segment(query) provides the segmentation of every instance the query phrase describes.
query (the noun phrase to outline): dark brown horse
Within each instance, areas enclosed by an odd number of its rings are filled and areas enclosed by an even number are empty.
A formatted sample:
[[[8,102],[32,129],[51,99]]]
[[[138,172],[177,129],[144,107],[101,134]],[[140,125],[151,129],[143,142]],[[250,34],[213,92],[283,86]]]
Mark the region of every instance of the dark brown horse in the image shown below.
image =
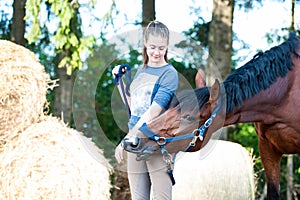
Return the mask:
[[[134,145],[125,142],[125,150],[137,153],[141,160],[160,148],[165,152],[192,151],[197,151],[207,143],[214,132],[223,127],[233,124],[249,122],[254,122],[255,127],[259,140],[259,150],[261,159],[263,163],[267,179],[267,185],[268,199],[280,199],[279,193],[280,173],[280,161],[283,154],[300,154],[300,42],[294,34],[291,34],[288,40],[280,45],[276,46],[265,52],[257,54],[254,58],[247,63],[230,74],[223,83],[215,82],[211,88],[206,87],[194,90],[186,91],[178,95],[173,101],[170,109],[140,129],[144,134],[138,133],[138,145]]]

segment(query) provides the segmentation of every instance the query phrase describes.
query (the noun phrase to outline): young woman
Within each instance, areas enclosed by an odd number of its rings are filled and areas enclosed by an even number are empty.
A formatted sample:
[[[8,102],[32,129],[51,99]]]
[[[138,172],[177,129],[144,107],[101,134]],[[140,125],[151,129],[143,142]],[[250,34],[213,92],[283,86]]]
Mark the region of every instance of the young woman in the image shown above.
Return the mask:
[[[167,52],[168,54],[169,34],[169,30],[163,23],[156,21],[151,21],[148,25],[144,33],[143,65],[137,72],[130,86],[130,96],[129,103],[131,111],[131,116],[128,123],[129,130],[129,134],[134,134],[141,125],[145,122],[147,122],[161,114],[165,110],[166,110],[178,86],[178,74],[174,67],[168,63]],[[151,186],[153,189],[153,195],[154,199],[163,200],[168,200],[172,199],[172,183],[167,171],[167,166],[160,152],[151,156],[146,160],[136,161],[136,155],[131,153],[127,152],[127,166],[131,195],[133,200],[146,200],[150,199],[150,194]],[[115,156],[119,164],[123,159],[124,149],[120,143],[115,150]],[[117,74],[119,68],[114,68],[112,73]]]

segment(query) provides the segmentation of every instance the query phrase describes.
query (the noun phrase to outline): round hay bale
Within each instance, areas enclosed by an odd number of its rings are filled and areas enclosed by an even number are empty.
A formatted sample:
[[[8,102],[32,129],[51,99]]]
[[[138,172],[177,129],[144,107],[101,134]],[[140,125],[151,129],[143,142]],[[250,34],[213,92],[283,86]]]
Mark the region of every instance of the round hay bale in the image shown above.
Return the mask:
[[[0,155],[0,199],[31,199],[29,200],[42,199],[84,200],[91,199],[105,200],[110,199],[110,191],[111,187],[110,178],[111,166],[100,150],[87,138],[77,131],[68,127],[61,121],[57,118],[51,117],[45,117],[41,122],[33,124],[11,142],[4,146],[3,152]]]
[[[247,150],[239,144],[231,142],[219,140],[212,140],[200,151],[189,153],[180,153],[177,155],[174,169],[174,176],[176,183],[173,188],[173,200],[207,200],[228,199],[233,200],[250,199],[254,199],[255,189],[252,158]]]
[[[46,99],[46,93],[49,88],[49,84],[51,81],[49,75],[45,72],[44,68],[32,52],[21,46],[5,40],[0,40],[0,50],[1,48],[0,57],[0,148],[9,140],[14,137],[21,131],[25,129],[33,123],[37,122],[43,114],[44,107],[47,102]]]

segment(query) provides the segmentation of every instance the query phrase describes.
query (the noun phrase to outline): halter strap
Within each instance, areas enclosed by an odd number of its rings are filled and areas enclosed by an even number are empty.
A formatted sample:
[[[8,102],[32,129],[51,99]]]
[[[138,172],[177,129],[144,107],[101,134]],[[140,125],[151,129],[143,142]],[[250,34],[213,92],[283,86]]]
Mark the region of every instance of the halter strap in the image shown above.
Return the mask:
[[[123,98],[127,109],[128,115],[129,119],[131,115],[131,112],[129,104],[127,99],[125,95],[130,96],[129,87],[130,87],[131,79],[131,69],[129,65],[128,64],[124,64],[119,67],[119,70],[117,74],[115,74],[114,83],[116,85],[120,84],[120,86],[122,93]],[[126,81],[126,87],[124,87],[124,83],[122,77],[124,75],[125,75]]]
[[[197,140],[203,141],[206,130],[212,123],[213,119],[214,119],[221,108],[222,104],[220,96],[218,99],[218,104],[211,115],[205,122],[205,123],[191,133],[187,133],[187,134],[167,138],[160,136],[149,128],[146,123],[142,123],[144,124],[138,129],[142,132],[150,139],[155,141],[159,145],[162,147],[164,145],[171,142],[193,138],[189,145],[185,150],[185,152],[189,152],[196,144]]]
[[[161,145],[175,141],[182,140],[190,138],[194,136],[194,134],[192,133],[187,134],[173,137],[168,138],[162,137],[157,134],[148,127],[146,123],[143,123],[141,127],[138,129],[142,132],[150,139],[155,141],[160,145]]]
[[[206,130],[211,124],[213,120],[214,119],[221,108],[221,103],[222,105],[221,98],[220,96],[218,99],[218,104],[216,108],[214,110],[210,117],[210,118],[207,119],[205,123],[201,125],[198,129],[196,129],[193,131],[194,137],[187,148],[186,147],[185,152],[189,152],[191,149],[195,147],[198,137],[200,141],[203,141],[204,137],[204,132],[205,134]],[[198,132],[198,136],[197,134]]]

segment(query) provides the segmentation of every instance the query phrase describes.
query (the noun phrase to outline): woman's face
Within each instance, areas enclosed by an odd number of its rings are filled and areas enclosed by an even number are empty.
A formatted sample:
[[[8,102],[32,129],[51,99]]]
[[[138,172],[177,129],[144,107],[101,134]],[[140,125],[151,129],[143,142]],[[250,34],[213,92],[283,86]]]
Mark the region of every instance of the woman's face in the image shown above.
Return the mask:
[[[149,35],[148,41],[144,41],[146,42],[144,44],[147,50],[147,54],[149,58],[147,65],[154,67],[159,67],[164,65],[168,63],[164,60],[164,56],[168,47],[168,43],[166,38],[163,38],[159,36]]]

